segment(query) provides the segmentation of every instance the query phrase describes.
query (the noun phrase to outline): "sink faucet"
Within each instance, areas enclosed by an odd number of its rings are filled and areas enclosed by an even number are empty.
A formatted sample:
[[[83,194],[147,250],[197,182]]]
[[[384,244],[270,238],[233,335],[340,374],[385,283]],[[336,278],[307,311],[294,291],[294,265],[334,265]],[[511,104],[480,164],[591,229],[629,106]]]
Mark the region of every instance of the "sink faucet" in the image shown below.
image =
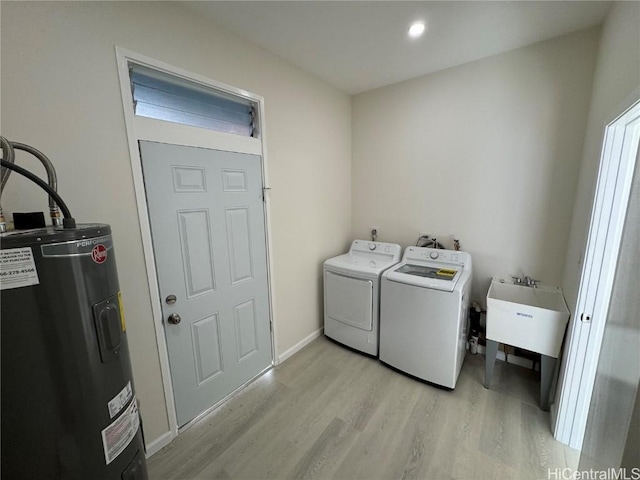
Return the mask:
[[[522,278],[518,276],[512,276],[513,282],[514,284],[521,285],[534,288],[537,288],[537,283],[539,280],[534,279],[529,276],[524,276],[526,277]]]

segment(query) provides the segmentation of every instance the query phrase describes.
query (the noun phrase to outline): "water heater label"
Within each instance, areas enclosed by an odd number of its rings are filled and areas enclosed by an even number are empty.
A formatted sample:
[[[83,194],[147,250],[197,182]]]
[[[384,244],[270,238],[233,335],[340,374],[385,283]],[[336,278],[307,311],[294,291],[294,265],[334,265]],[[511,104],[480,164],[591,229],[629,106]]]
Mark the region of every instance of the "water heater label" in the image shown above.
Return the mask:
[[[107,257],[107,251],[113,249],[113,243],[111,235],[57,243],[53,243],[41,246],[42,257],[61,257],[84,256],[91,256],[94,262],[99,263],[103,263]]]
[[[137,402],[135,396],[128,408],[113,422],[101,432],[106,464],[110,464],[119,454],[123,452],[137,433],[140,423]]]
[[[130,380],[121,391],[108,403],[108,408],[111,419],[118,414],[124,406],[128,403],[132,396],[132,390],[131,383]]]
[[[22,287],[36,285],[40,283],[32,251],[29,246],[24,248],[6,249],[0,251],[0,290],[5,290]]]

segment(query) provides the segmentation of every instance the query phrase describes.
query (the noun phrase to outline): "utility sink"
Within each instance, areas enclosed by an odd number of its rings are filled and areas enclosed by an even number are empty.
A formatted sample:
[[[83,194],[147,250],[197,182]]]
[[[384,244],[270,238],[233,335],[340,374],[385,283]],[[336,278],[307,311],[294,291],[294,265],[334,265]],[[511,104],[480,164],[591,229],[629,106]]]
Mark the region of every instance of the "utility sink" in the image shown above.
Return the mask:
[[[539,353],[550,357],[557,358],[559,354],[561,345],[570,314],[561,289],[557,287],[539,284],[535,288],[516,283],[509,277],[493,277],[487,297],[487,318],[486,333],[487,339]]]

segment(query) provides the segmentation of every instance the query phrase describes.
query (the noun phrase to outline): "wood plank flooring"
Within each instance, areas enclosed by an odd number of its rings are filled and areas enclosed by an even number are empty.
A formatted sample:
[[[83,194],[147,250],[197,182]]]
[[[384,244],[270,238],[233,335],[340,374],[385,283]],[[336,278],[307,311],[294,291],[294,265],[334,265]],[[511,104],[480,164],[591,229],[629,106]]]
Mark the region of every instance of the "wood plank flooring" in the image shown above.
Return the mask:
[[[447,391],[422,383],[391,370],[375,360],[347,350],[322,337],[282,364],[267,373],[181,435],[147,462],[151,480],[181,479],[461,479],[547,479],[547,468],[577,468],[576,454],[552,438],[548,414],[540,410],[537,403],[539,383],[534,372],[502,362],[497,362],[491,391],[483,388],[484,356],[467,355],[456,389]]]

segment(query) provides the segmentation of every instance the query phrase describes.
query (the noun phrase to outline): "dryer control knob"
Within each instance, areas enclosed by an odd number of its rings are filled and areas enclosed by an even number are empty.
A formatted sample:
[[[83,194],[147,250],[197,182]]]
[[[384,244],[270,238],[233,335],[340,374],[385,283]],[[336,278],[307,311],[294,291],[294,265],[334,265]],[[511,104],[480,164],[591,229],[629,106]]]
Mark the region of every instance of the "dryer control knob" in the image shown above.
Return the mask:
[[[376,247],[377,247],[375,243],[370,243],[369,245],[369,249],[372,251],[376,249]]]
[[[439,257],[439,253],[434,251],[430,253],[430,258],[435,259],[437,259]]]

